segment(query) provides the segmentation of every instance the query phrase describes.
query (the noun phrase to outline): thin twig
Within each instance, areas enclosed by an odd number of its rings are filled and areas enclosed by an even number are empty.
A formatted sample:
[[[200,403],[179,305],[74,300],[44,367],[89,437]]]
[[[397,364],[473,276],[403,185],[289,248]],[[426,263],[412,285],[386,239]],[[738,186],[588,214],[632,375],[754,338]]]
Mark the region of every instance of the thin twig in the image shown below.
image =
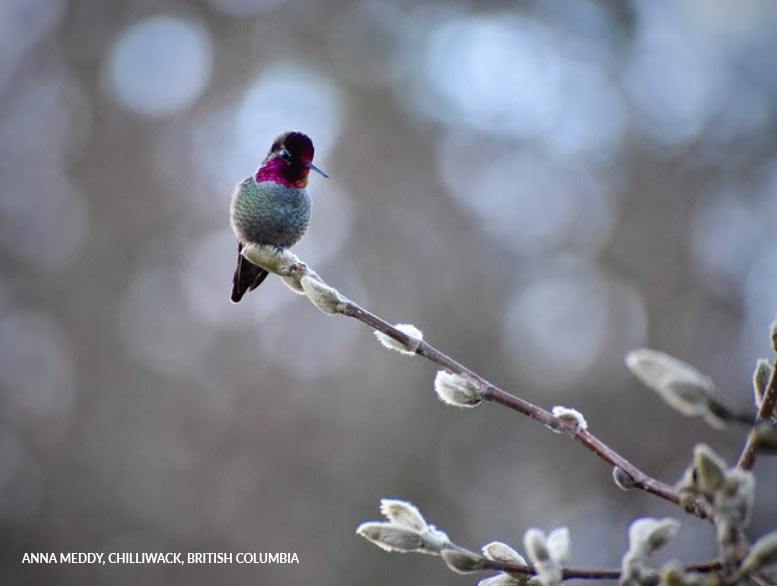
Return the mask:
[[[408,348],[414,348],[417,354],[453,373],[467,377],[476,383],[482,390],[484,399],[500,404],[540,422],[553,430],[568,434],[604,461],[621,469],[631,480],[635,487],[683,507],[687,512],[704,519],[712,519],[712,515],[705,504],[692,495],[683,493],[641,471],[624,457],[586,430],[560,419],[544,409],[503,390],[425,341],[412,338],[383,319],[343,296],[329,285],[294,254],[287,250],[277,251],[269,247],[251,244],[244,247],[241,252],[249,261],[281,276],[294,291],[306,294],[311,302],[327,315],[340,314],[351,317],[392,338]],[[773,375],[771,383],[776,384]]]
[[[764,391],[762,400],[752,429],[737,463],[737,466],[745,470],[750,470],[754,465],[757,455],[757,435],[756,431],[758,422],[769,419],[777,403],[777,360],[773,365],[771,375]]]
[[[595,569],[573,568],[565,568],[562,575],[564,580],[572,579],[595,580],[616,580],[620,579],[621,573],[621,569]],[[533,566],[490,560],[485,560],[483,568],[489,570],[494,570],[526,575],[535,575],[536,571]],[[691,572],[707,573],[717,571],[721,567],[719,561],[709,561],[707,562],[694,563],[683,566],[684,571]]]
[[[501,389],[425,341],[421,341],[416,349],[416,353],[454,373],[470,377],[484,389],[484,399],[498,403],[535,420],[557,431],[568,434],[606,462],[623,470],[631,479],[637,488],[681,506],[688,512],[701,518],[712,518],[705,504],[691,496],[682,494],[670,486],[644,473],[624,457],[586,430],[565,422],[544,409]],[[408,346],[415,343],[410,337],[389,323],[350,300],[346,300],[342,314],[354,318]]]

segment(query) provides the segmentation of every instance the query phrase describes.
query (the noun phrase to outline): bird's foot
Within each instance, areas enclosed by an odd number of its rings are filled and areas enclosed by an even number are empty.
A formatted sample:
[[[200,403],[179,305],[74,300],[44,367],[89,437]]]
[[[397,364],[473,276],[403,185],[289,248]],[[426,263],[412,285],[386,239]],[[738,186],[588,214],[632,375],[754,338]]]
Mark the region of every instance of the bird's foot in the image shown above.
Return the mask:
[[[284,250],[284,247],[276,244],[274,244],[272,245],[273,251],[277,254],[282,254]]]

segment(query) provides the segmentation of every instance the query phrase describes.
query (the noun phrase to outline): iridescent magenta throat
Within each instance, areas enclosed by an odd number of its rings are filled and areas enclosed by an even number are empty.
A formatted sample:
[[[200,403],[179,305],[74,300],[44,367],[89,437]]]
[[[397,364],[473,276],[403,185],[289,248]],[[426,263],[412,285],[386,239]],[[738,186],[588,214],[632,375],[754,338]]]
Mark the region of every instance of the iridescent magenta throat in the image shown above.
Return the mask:
[[[255,176],[256,182],[267,181],[273,181],[286,187],[302,188],[307,186],[309,173],[310,169],[306,166],[287,162],[280,159],[274,159],[259,168]]]

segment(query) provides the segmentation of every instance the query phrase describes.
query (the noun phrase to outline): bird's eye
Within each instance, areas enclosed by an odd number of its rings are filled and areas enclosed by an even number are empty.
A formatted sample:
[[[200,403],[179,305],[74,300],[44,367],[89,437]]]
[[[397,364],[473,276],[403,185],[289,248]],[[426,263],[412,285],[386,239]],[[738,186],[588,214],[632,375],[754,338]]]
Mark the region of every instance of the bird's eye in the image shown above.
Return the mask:
[[[291,155],[287,150],[283,150],[280,154],[281,158],[288,161],[291,157]]]

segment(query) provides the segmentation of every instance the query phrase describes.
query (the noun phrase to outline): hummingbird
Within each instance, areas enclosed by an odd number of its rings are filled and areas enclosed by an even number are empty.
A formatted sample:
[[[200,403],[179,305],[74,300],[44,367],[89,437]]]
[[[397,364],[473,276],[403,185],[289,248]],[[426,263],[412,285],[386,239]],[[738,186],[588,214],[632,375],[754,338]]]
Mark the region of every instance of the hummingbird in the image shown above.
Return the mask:
[[[231,302],[238,303],[246,292],[257,288],[268,275],[267,271],[246,259],[240,252],[247,243],[273,246],[279,252],[299,241],[306,232],[309,225],[311,213],[311,201],[306,189],[310,170],[315,171],[325,177],[329,176],[313,164],[314,147],[310,138],[302,132],[289,131],[278,135],[273,142],[268,153],[256,172],[236,185],[232,195],[230,207],[230,223],[238,241],[238,255],[231,296]]]

